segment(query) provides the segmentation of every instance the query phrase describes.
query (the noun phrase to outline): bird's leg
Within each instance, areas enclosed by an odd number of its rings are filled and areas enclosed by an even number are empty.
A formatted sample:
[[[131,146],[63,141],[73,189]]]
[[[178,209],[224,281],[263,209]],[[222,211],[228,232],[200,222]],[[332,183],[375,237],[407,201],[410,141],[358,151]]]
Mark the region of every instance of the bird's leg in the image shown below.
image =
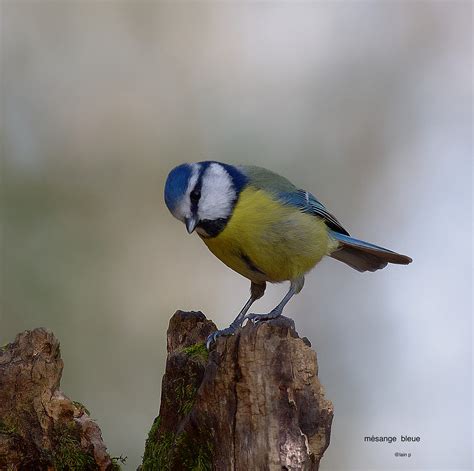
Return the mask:
[[[252,313],[247,315],[246,318],[256,323],[263,321],[274,319],[278,317],[282,314],[284,308],[289,301],[294,295],[299,293],[303,287],[304,283],[304,276],[291,281],[289,290],[282,300],[273,310],[266,314],[256,314]]]
[[[226,336],[234,334],[237,329],[241,326],[249,309],[254,302],[259,299],[263,296],[266,288],[266,283],[259,284],[252,282],[250,290],[251,292],[251,296],[237,316],[234,320],[230,325],[230,326],[224,329],[216,331],[209,335],[206,341],[206,345],[209,350],[211,344],[216,341],[217,338],[221,336]]]

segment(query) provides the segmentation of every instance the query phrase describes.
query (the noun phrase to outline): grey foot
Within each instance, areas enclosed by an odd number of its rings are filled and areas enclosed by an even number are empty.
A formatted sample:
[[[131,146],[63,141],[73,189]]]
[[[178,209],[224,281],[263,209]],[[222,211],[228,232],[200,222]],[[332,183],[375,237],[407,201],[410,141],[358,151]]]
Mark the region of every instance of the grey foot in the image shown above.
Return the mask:
[[[209,350],[211,345],[216,341],[218,337],[225,336],[229,336],[234,334],[236,330],[241,326],[232,324],[230,326],[224,329],[215,331],[207,337],[206,344],[207,349]]]
[[[261,322],[271,320],[281,316],[283,310],[279,310],[275,309],[266,314],[258,314],[252,313],[247,315],[245,319],[248,319],[254,323],[257,324]]]

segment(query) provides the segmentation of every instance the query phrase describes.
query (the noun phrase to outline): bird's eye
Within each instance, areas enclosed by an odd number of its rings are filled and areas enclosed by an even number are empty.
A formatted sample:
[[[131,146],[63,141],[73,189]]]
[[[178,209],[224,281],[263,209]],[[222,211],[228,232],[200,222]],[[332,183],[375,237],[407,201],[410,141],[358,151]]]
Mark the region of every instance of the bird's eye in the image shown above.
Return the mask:
[[[190,193],[190,197],[191,201],[196,202],[198,202],[201,196],[201,194],[200,190],[194,190]]]

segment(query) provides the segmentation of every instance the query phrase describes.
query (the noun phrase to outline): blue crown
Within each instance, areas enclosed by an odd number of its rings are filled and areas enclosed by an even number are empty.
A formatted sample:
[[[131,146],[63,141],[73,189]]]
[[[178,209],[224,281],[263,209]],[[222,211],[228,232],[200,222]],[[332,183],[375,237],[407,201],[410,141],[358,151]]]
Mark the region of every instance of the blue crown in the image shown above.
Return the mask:
[[[173,211],[179,201],[185,193],[188,185],[189,178],[191,177],[192,171],[190,164],[183,164],[174,168],[168,175],[165,186],[164,195],[165,202],[169,210]]]

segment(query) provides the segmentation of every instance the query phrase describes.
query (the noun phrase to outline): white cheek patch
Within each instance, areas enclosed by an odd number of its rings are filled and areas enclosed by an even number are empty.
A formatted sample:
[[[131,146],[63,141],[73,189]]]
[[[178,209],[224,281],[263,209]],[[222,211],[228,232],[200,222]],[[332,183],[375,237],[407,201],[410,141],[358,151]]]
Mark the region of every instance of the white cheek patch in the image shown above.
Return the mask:
[[[232,211],[234,201],[236,197],[236,193],[230,176],[223,166],[217,163],[212,163],[206,170],[203,176],[201,192],[201,197],[199,203],[198,214],[199,220],[215,220],[221,218],[225,218],[229,217]]]
[[[188,182],[188,185],[185,193],[181,199],[175,210],[175,216],[180,220],[184,222],[185,218],[188,218],[192,216],[190,197],[189,196],[191,192],[194,188],[199,178],[200,164],[194,163],[191,164],[192,172]]]

